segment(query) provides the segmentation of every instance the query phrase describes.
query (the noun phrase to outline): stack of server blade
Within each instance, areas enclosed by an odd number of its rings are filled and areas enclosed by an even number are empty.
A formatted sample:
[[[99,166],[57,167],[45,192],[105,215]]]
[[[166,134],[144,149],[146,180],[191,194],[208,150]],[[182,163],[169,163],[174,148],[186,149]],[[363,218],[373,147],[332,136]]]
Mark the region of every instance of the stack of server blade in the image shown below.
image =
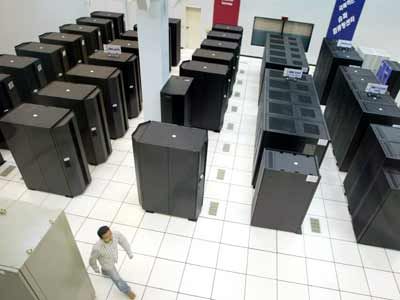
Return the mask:
[[[12,76],[5,74],[0,73],[0,118],[2,117],[19,105],[20,105],[21,101],[15,86]],[[3,135],[0,130],[0,148],[7,148],[7,146]]]
[[[341,171],[347,171],[349,168],[363,136],[369,125],[373,123],[387,125],[400,124],[400,110],[396,105],[393,99],[388,95],[378,95],[365,92],[368,83],[378,83],[378,81],[373,73],[369,70],[350,67],[340,67],[336,75],[328,101],[325,112],[325,117],[332,140],[333,151],[337,160],[338,166]]]
[[[337,40],[329,40],[325,38],[322,43],[314,74],[313,74],[316,87],[321,104],[325,106],[331,89],[332,84],[339,66],[362,66],[363,61],[357,52],[353,47],[349,48],[337,47]]]
[[[266,69],[263,89],[261,91],[260,101],[257,118],[255,149],[253,165],[253,178],[252,183],[254,187],[259,173],[259,168],[263,152],[266,148],[279,151],[286,151],[308,155],[315,155],[320,166],[322,162],[330,140],[327,128],[322,116],[317,95],[313,81],[312,76],[304,74],[302,78],[297,80],[290,79],[283,77],[283,72],[278,70]]]
[[[264,150],[260,166],[260,173],[257,180],[252,206],[252,210],[251,225],[260,227],[299,233],[301,233],[301,227],[320,180],[318,165],[315,157],[298,154],[281,152],[280,151]]]
[[[212,50],[202,49],[196,49],[192,56],[192,60],[220,64],[228,66],[229,70],[229,75],[228,73],[229,78],[228,80],[230,84],[228,96],[229,97],[231,96],[233,91],[233,87],[236,77],[236,73],[234,69],[234,56],[232,53]]]
[[[32,57],[40,59],[46,75],[47,80],[50,82],[56,80],[62,80],[64,76],[65,72],[69,71],[69,64],[66,51],[64,47],[60,45],[47,44],[41,43],[32,42],[30,43],[25,43],[15,46],[15,51],[18,56],[23,56]]]
[[[60,32],[81,35],[84,37],[88,55],[92,55],[95,51],[103,49],[103,44],[101,32],[99,27],[95,26],[82,25],[74,24],[66,24],[59,27]]]
[[[120,35],[125,32],[125,27],[124,14],[122,13],[118,13],[106,11],[96,11],[91,13],[91,17],[94,18],[108,19],[112,20],[112,27],[114,31],[115,37],[116,38],[120,38]]]
[[[0,55],[0,73],[3,73],[11,75],[16,88],[20,97],[23,102],[30,101],[32,95],[47,84],[47,80],[44,71],[44,69],[40,60],[36,58],[11,55]]]
[[[299,38],[274,34],[266,34],[266,41],[262,61],[260,73],[260,88],[263,83],[265,69],[271,69],[284,70],[285,68],[300,69],[305,73],[309,73],[309,66],[301,40]]]
[[[46,33],[39,36],[39,39],[41,43],[53,44],[57,45],[61,45],[65,48],[69,62],[69,66],[72,67],[79,63],[87,63],[87,53],[86,44],[84,39],[82,35],[70,34],[66,33],[50,32],[51,33]]]
[[[220,31],[233,33],[238,34],[242,36],[243,34],[243,27],[239,26],[235,26],[222,24],[214,24],[212,28],[213,31]],[[242,39],[241,37],[239,44],[241,45]]]
[[[112,150],[111,145],[110,138],[102,95],[100,91],[96,86],[90,85],[58,81],[54,81],[38,92],[34,97],[35,103],[47,106],[54,106],[73,110],[77,120],[78,127],[80,131],[85,152],[89,163],[93,165],[97,165],[106,161]]]
[[[66,73],[66,80],[71,82],[89,84],[98,86],[102,92],[109,130],[111,138],[114,139],[123,137],[128,129],[128,120],[125,94],[122,73],[117,68],[111,67],[92,65],[80,64]]]
[[[238,43],[232,42],[222,41],[209,39],[205,39],[201,44],[201,48],[204,49],[226,52],[230,52],[234,54],[234,61],[235,77],[236,79],[236,74],[238,71],[239,58],[240,52],[240,48]]]
[[[138,58],[136,55],[129,53],[122,53],[118,56],[110,56],[103,51],[98,51],[89,57],[89,64],[108,66],[118,68],[122,72],[124,81],[125,94],[127,103],[126,102],[128,113],[128,118],[136,118],[139,114],[141,110],[142,104],[142,96],[139,84],[139,65]]]
[[[74,113],[68,109],[24,103],[19,106],[5,116],[0,121],[0,127],[23,178],[26,185],[30,189],[72,197],[82,194],[87,186],[91,182],[91,178],[85,153],[82,144],[81,138]]]
[[[171,123],[179,125],[191,127],[191,110],[192,90],[192,86],[193,78],[189,77],[177,76],[171,76],[167,82],[164,86],[161,91],[161,114],[162,122],[167,123]]]
[[[388,167],[400,170],[400,129],[388,126],[372,124],[368,128],[364,136],[344,181],[344,186],[349,203],[349,210],[353,215],[362,203],[364,196],[368,192],[368,188],[376,176],[378,170],[382,167]]]
[[[211,39],[225,41],[238,43],[240,49],[241,45],[242,36],[243,35],[234,33],[219,31],[213,30],[207,33],[207,39]]]
[[[109,19],[98,18],[82,17],[76,20],[76,24],[82,25],[95,26],[100,28],[102,39],[103,44],[107,44],[114,40],[115,39],[115,35],[113,26],[113,21]]]
[[[183,61],[180,66],[180,76],[193,77],[193,94],[191,106],[191,120],[192,126],[219,132],[223,126],[224,115],[228,105],[228,100],[227,96],[229,91],[228,72],[228,67],[224,65],[194,61]]]

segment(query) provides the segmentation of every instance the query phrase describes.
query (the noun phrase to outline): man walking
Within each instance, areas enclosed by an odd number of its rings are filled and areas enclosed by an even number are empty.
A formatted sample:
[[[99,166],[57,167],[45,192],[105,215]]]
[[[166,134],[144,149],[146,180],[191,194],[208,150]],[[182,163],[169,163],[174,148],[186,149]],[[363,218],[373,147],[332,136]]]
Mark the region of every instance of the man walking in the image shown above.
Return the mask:
[[[100,240],[93,246],[90,258],[89,263],[92,268],[96,273],[100,273],[100,271],[97,262],[98,260],[100,264],[102,274],[111,278],[114,283],[122,293],[124,293],[131,299],[135,299],[136,296],[128,285],[120,276],[115,266],[118,261],[118,244],[125,250],[129,258],[132,259],[133,255],[131,251],[130,246],[126,238],[121,233],[116,231],[112,232],[108,226],[103,226],[98,229],[97,234],[99,236]]]

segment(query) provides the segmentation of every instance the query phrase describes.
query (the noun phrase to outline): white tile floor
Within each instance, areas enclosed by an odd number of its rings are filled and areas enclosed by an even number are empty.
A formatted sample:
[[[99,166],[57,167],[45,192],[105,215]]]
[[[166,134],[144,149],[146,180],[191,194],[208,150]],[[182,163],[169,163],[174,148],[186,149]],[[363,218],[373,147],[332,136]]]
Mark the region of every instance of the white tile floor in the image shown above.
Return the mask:
[[[242,57],[236,83],[225,118],[224,127],[220,134],[209,132],[209,158],[207,162],[207,177],[203,210],[197,223],[183,219],[156,214],[146,214],[138,203],[132,148],[130,135],[142,119],[130,120],[130,129],[124,138],[112,142],[114,151],[107,162],[91,169],[93,181],[84,194],[74,199],[27,190],[17,169],[6,177],[0,177],[0,196],[52,208],[64,208],[86,265],[92,244],[97,240],[96,231],[99,226],[108,225],[126,235],[135,254],[131,261],[121,252],[118,267],[123,278],[127,280],[137,294],[139,300],[199,300],[203,299],[230,300],[361,300],[400,299],[400,252],[356,244],[343,190],[342,183],[345,174],[339,172],[330,149],[321,167],[322,180],[303,225],[303,235],[281,232],[249,226],[251,204],[253,193],[250,183],[256,121],[260,60]],[[111,300],[126,299],[115,287],[109,279],[94,274],[88,269],[99,300]],[[310,226],[311,217],[320,221],[321,233],[313,233]],[[210,202],[218,202],[219,206],[216,217],[208,215]],[[14,164],[10,152],[1,150],[2,154],[8,161],[0,170]],[[183,51],[183,59],[190,59],[190,51]],[[219,173],[223,174],[223,179],[216,179]],[[173,73],[178,74],[175,67]]]

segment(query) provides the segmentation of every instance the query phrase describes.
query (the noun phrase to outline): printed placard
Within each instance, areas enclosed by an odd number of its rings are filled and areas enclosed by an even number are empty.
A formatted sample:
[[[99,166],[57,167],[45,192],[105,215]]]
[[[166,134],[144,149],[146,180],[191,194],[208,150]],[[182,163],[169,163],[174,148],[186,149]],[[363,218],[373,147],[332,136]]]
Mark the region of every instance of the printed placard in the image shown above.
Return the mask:
[[[121,46],[119,45],[115,45],[105,44],[104,47],[104,52],[110,56],[120,56],[122,52]]]
[[[337,43],[337,47],[346,48],[352,48],[352,42],[348,40],[345,40],[339,39]]]
[[[303,74],[303,70],[299,69],[297,69],[285,68],[284,71],[283,76],[286,77],[290,78],[301,79]]]
[[[365,92],[373,94],[382,94],[380,95],[386,94],[388,87],[388,85],[384,85],[375,83],[368,83],[367,88],[366,86]]]

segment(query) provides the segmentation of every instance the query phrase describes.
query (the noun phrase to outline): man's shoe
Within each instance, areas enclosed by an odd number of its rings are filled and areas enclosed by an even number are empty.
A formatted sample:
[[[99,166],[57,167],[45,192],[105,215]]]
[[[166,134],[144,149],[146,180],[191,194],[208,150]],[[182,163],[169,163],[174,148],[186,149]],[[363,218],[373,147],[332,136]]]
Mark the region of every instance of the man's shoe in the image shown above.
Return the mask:
[[[132,300],[136,299],[136,297],[135,293],[131,292],[129,292],[128,295],[129,299],[133,299]]]

